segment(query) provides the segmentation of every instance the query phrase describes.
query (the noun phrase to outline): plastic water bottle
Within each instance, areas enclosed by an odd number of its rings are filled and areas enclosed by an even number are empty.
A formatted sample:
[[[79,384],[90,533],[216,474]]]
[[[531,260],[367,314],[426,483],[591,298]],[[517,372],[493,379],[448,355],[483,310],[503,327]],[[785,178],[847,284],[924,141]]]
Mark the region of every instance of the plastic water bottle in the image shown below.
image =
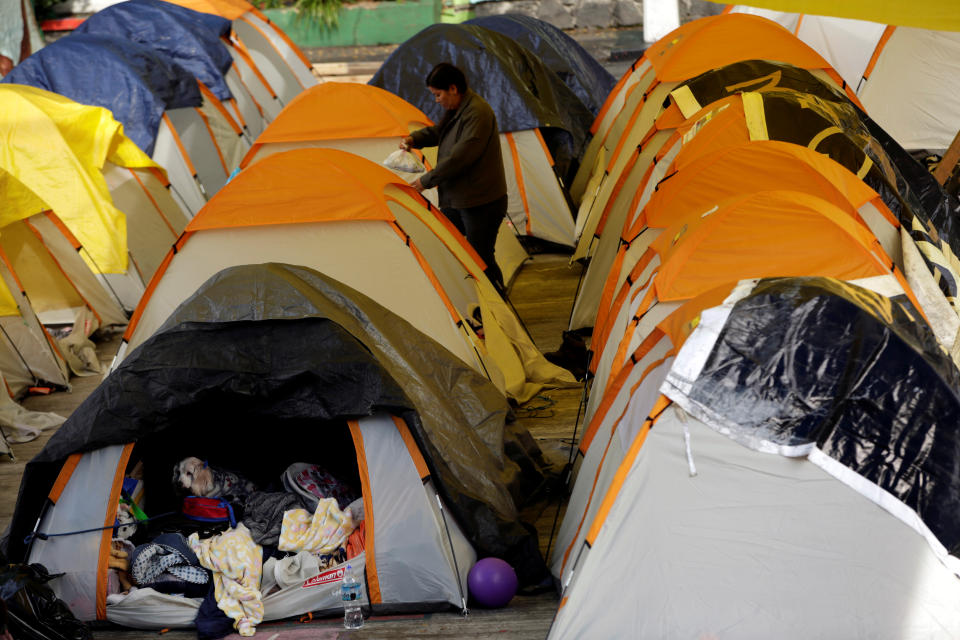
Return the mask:
[[[344,628],[349,629],[358,629],[362,627],[364,621],[360,605],[361,597],[361,586],[354,576],[352,566],[348,564],[344,573],[341,584],[341,596],[344,607]]]

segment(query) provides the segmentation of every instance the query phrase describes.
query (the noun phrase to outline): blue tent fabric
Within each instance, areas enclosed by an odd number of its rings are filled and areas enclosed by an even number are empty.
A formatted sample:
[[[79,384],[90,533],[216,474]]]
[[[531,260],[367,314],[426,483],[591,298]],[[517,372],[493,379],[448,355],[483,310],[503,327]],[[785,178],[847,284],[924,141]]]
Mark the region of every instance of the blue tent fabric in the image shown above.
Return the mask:
[[[440,62],[450,62],[463,70],[471,87],[490,104],[496,116],[501,133],[540,128],[556,163],[557,173],[566,178],[574,171],[585,146],[588,131],[594,116],[569,87],[534,54],[507,36],[475,25],[455,24],[435,24],[425,28],[400,45],[383,64],[370,81],[371,85],[378,86],[399,96],[418,107],[434,121],[441,120],[442,110],[425,87],[425,78],[433,67]]]
[[[232,96],[224,77],[233,62],[227,47],[220,41],[220,36],[230,32],[230,22],[222,17],[204,14],[160,0],[130,0],[106,8],[87,19],[76,29],[76,33],[111,35],[150,47],[167,56],[186,69],[207,86],[219,100],[229,100]]]
[[[168,109],[201,106],[202,100],[196,80],[188,71],[162,54],[142,45],[119,38],[100,35],[73,34],[50,44],[31,55],[13,69],[1,82],[28,85],[52,91],[80,103],[107,108],[124,127],[126,133],[148,156],[152,154],[163,112]]]
[[[616,84],[617,79],[609,72],[575,40],[558,28],[546,22],[530,16],[515,14],[479,17],[466,22],[489,29],[510,37],[540,58],[548,68],[557,74],[595,116],[603,106],[607,96]]]

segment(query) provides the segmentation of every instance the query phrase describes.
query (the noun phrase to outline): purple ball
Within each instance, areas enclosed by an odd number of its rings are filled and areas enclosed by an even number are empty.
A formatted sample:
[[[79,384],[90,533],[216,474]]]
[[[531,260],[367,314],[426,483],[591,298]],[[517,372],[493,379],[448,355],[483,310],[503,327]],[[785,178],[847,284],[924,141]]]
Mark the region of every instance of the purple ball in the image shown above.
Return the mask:
[[[506,562],[498,558],[489,557],[480,560],[473,566],[468,575],[468,582],[469,594],[480,606],[488,608],[500,608],[506,606],[516,593],[518,582],[514,569]]]

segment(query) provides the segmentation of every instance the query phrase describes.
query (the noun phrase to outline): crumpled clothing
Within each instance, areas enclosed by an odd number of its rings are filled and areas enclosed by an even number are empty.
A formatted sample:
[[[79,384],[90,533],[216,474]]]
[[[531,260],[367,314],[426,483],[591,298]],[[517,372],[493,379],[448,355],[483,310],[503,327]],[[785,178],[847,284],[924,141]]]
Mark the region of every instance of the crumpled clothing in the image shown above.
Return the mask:
[[[130,577],[132,582],[141,587],[150,587],[162,592],[190,591],[192,585],[205,585],[209,580],[209,574],[201,567],[198,559],[186,545],[186,542],[181,535],[173,533],[160,535],[152,542],[136,547],[130,555]],[[205,587],[199,590],[205,591]]]
[[[242,522],[248,529],[255,543],[266,546],[276,546],[280,536],[284,514],[287,510],[300,509],[306,506],[300,496],[296,494],[281,492],[262,492],[258,491],[250,494],[244,505],[244,514]]]
[[[189,537],[190,546],[200,560],[201,565],[213,571],[217,607],[234,620],[234,627],[241,636],[254,636],[256,625],[263,621],[264,607],[260,590],[262,567],[262,548],[254,543],[247,528],[241,523],[235,528],[205,540],[200,540],[196,532]]]
[[[300,495],[303,501],[303,506],[309,511],[314,512],[320,499],[332,497],[337,499],[338,507],[342,509],[358,498],[357,492],[317,465],[308,463],[294,463],[287,468],[281,478],[286,491]]]
[[[346,555],[348,560],[353,558],[359,555],[365,551],[365,522],[361,521],[354,531],[350,535],[345,546]]]
[[[355,527],[350,511],[340,511],[335,498],[326,498],[319,501],[317,508],[313,515],[302,509],[287,511],[284,515],[278,548],[282,551],[307,551],[317,554],[333,554],[343,545]]]

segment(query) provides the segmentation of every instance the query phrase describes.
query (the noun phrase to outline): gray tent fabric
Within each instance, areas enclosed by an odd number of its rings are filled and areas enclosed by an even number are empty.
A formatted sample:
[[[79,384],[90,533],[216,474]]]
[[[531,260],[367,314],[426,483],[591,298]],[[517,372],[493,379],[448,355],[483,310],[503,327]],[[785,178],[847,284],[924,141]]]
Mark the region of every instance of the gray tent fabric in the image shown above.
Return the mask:
[[[24,553],[23,538],[29,532],[64,459],[72,453],[153,437],[189,424],[201,430],[203,421],[237,420],[237,434],[258,429],[265,423],[293,425],[283,438],[295,443],[306,421],[347,419],[386,410],[405,419],[422,451],[441,494],[480,553],[506,558],[525,581],[538,581],[547,573],[535,539],[519,521],[515,499],[531,492],[543,479],[520,443],[504,425],[510,412],[505,399],[489,382],[402,319],[357,292],[308,268],[268,264],[233,267],[215,275],[173,313],[157,333],[134,351],[77,410],[26,468],[7,550],[14,559]],[[506,451],[521,461],[524,469],[506,455]]]
[[[809,461],[753,451],[720,434],[674,406],[665,411],[650,430],[592,547],[584,547],[549,636],[549,640],[590,638],[791,639],[949,640],[960,636],[960,619],[955,602],[960,595],[960,582],[930,553],[923,538]],[[689,443],[697,474],[691,476],[685,442]]]
[[[400,45],[383,64],[369,83],[396,94],[419,108],[435,122],[440,122],[442,111],[426,88],[425,79],[432,68],[440,62],[449,62],[463,69],[470,87],[488,102],[496,115],[500,132],[520,131],[539,128],[556,163],[556,170],[562,178],[572,177],[584,149],[593,114],[569,87],[534,54],[509,37],[476,25],[434,24],[422,30]]]
[[[559,76],[591,112],[595,117],[601,109],[609,93],[617,83],[617,79],[574,39],[560,29],[549,23],[530,16],[518,14],[507,14],[470,19],[467,23],[489,29],[510,37],[541,59],[547,67]]]
[[[723,305],[730,310],[712,345],[707,341],[701,346],[696,332],[683,347],[662,391],[696,417],[740,443],[760,451],[791,456],[806,456],[919,530],[946,564],[960,572],[960,440],[956,426],[960,417],[960,373],[923,321],[883,296],[849,284],[826,278],[762,279],[744,298]],[[698,328],[705,337],[717,329]]]

